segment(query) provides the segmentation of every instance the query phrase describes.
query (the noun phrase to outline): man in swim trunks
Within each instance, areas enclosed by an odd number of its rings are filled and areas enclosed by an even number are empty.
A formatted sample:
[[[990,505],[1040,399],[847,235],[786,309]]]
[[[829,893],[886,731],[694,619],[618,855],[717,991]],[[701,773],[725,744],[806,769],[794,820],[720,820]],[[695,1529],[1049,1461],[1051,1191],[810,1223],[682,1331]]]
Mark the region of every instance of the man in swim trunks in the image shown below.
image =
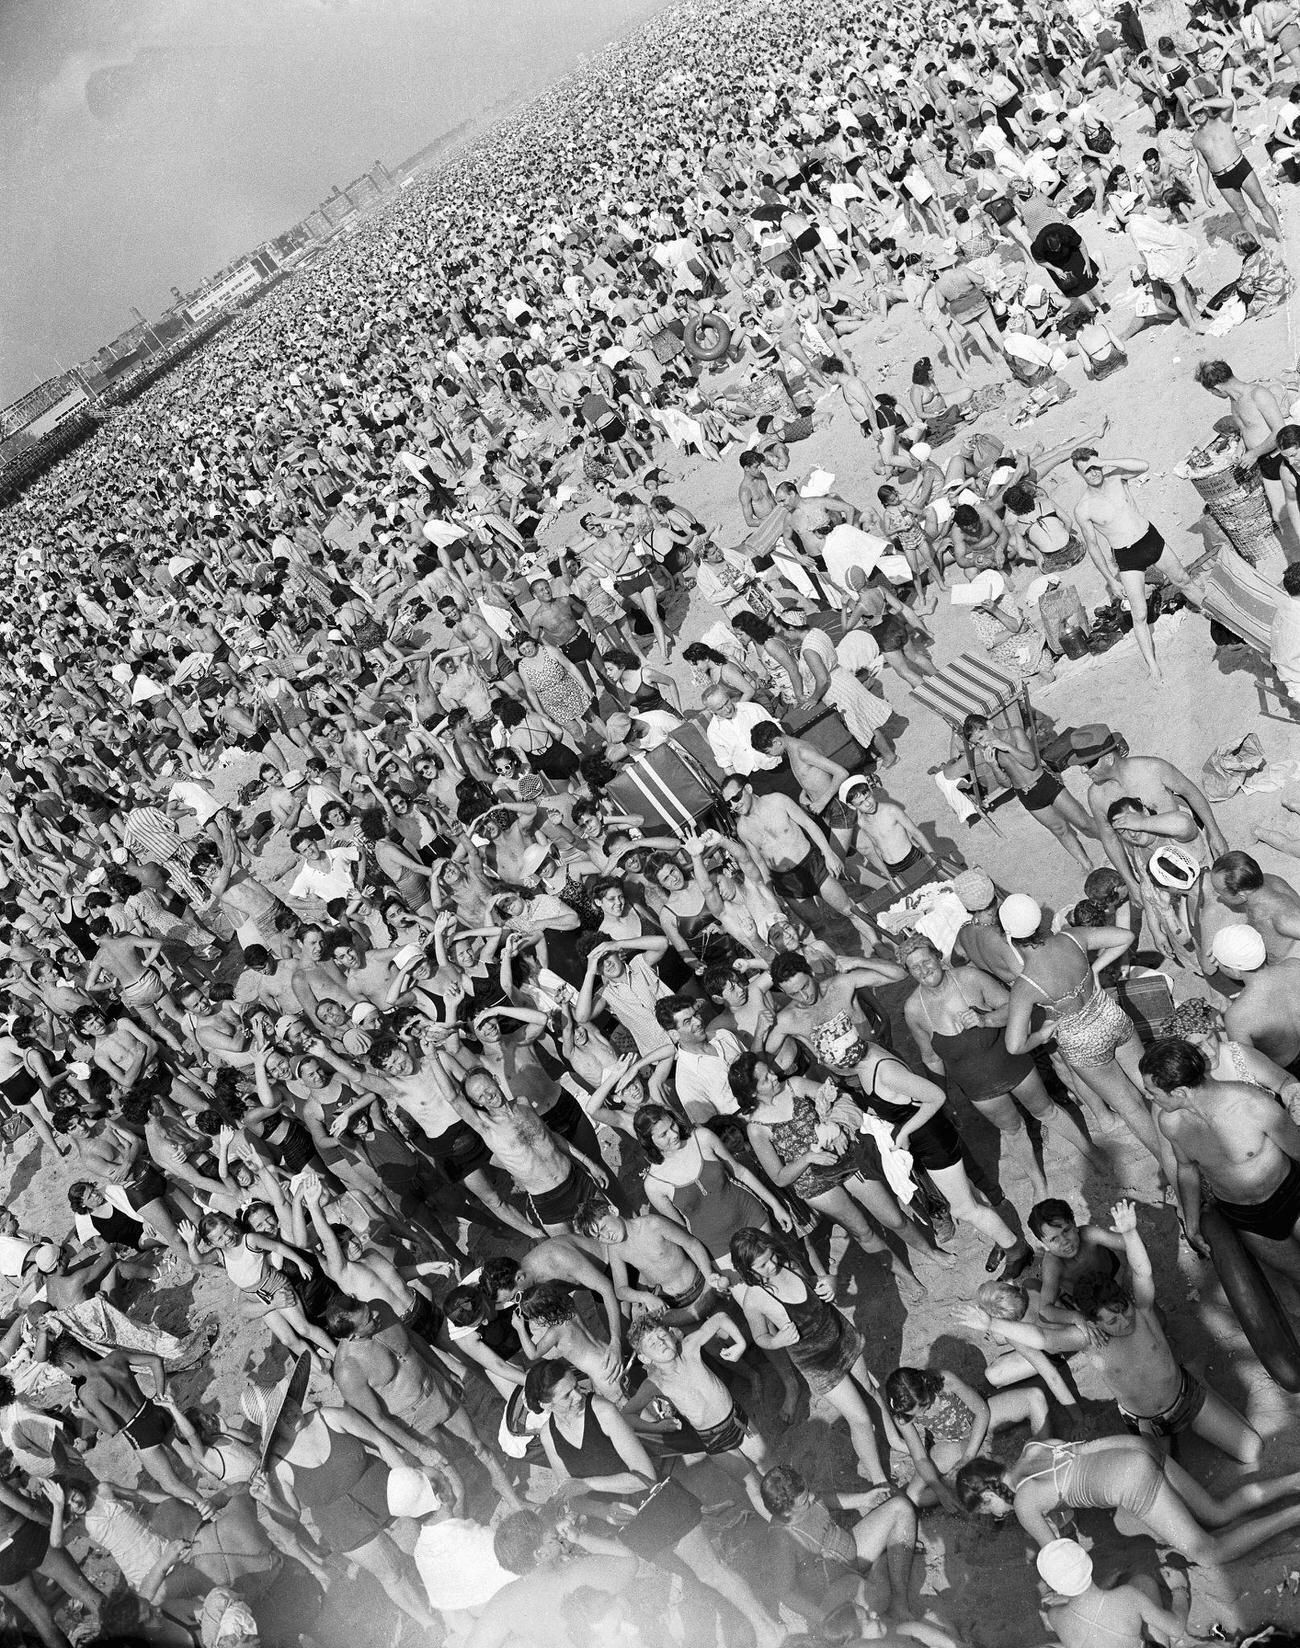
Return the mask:
[[[1113,1207],[1113,1228],[1122,1238],[1130,1276],[1130,1289],[1100,1275],[1079,1282],[1075,1298],[1082,1322],[1063,1327],[998,1322],[996,1332],[1014,1344],[1052,1354],[1087,1353],[1090,1362],[1115,1400],[1127,1430],[1162,1443],[1188,1429],[1243,1464],[1257,1464],[1263,1449],[1262,1439],[1246,1420],[1177,1361],[1156,1310],[1154,1279],[1149,1257],[1137,1228],[1136,1206],[1122,1200]],[[964,1309],[961,1317],[970,1325],[992,1323],[983,1312]]]
[[[873,987],[900,982],[907,976],[904,968],[890,961],[873,960],[860,963],[819,981],[808,962],[798,951],[790,950],[777,956],[771,967],[772,985],[784,994],[789,1004],[779,1012],[764,1040],[763,1051],[776,1054],[787,1037],[792,1037],[810,1050],[818,1061],[830,1069],[853,1070],[866,1054],[867,1044],[890,1045],[889,1021],[868,996],[864,1003],[859,994]]]
[[[1177,588],[1186,584],[1186,568],[1153,524],[1141,513],[1130,492],[1129,481],[1149,472],[1147,463],[1134,460],[1101,460],[1093,447],[1079,446],[1071,454],[1073,466],[1086,485],[1085,496],[1075,508],[1075,521],[1089,554],[1108,585],[1120,582],[1133,618],[1135,639],[1152,678],[1162,682],[1147,621],[1145,588],[1146,574],[1156,566]]]
[[[696,1322],[713,1309],[726,1286],[725,1278],[717,1271],[708,1249],[684,1227],[650,1210],[631,1217],[622,1216],[604,1198],[594,1198],[581,1209],[574,1222],[575,1234],[601,1244],[601,1256],[613,1275],[615,1293],[624,1305],[657,1313],[672,1326]],[[630,1284],[630,1270],[636,1271],[640,1286]]]
[[[208,1508],[203,1498],[178,1475],[178,1460],[169,1445],[175,1423],[166,1409],[145,1394],[133,1370],[142,1366],[150,1373],[158,1397],[165,1395],[167,1376],[161,1357],[146,1351],[116,1349],[99,1358],[65,1334],[57,1340],[48,1360],[70,1377],[82,1412],[105,1435],[123,1437],[137,1454],[141,1468],[165,1493],[202,1513]]]
[[[1226,97],[1208,97],[1192,105],[1189,111],[1195,128],[1191,141],[1197,155],[1197,169],[1203,194],[1208,206],[1211,200],[1211,177],[1245,233],[1255,236],[1261,234],[1250,206],[1255,208],[1266,232],[1279,242],[1282,238],[1279,218],[1266,196],[1251,163],[1244,155],[1232,125],[1233,100]]]
[[[914,868],[923,864],[935,878],[955,873],[961,862],[945,864],[935,854],[930,844],[898,803],[878,797],[874,781],[860,775],[850,777],[840,786],[839,797],[845,818],[843,839],[846,852],[859,851],[865,865],[886,881],[897,887],[902,887],[902,877]]]
[[[1221,1213],[1256,1259],[1300,1283],[1300,1129],[1273,1095],[1249,1083],[1212,1080],[1206,1056],[1189,1041],[1163,1037],[1145,1050],[1139,1067],[1155,1110],[1158,1135],[1167,1143],[1176,1178],[1178,1205],[1184,1232],[1196,1252],[1209,1253],[1200,1233],[1202,1181],[1214,1197]]]
[[[739,838],[769,874],[774,891],[786,900],[820,901],[848,919],[871,950],[877,938],[870,924],[858,915],[840,879],[843,864],[833,844],[808,812],[781,792],[757,794],[751,784],[733,776],[724,786],[723,796],[732,806]]]
[[[1193,374],[1196,382],[1214,396],[1228,401],[1232,417],[1245,448],[1236,466],[1245,469],[1255,466],[1262,480],[1274,523],[1280,532],[1289,505],[1282,481],[1283,455],[1277,448],[1276,434],[1289,420],[1283,413],[1271,389],[1261,383],[1237,378],[1229,364],[1221,360],[1200,361]],[[1291,502],[1290,513],[1293,528],[1300,533],[1300,510]]]
[[[151,939],[145,934],[112,932],[106,917],[97,917],[86,924],[99,945],[86,973],[85,988],[92,993],[110,981],[116,984],[118,997],[124,1007],[137,1018],[160,1040],[176,1052],[184,1052],[182,1043],[161,1017],[157,1007],[162,1006],[174,1021],[180,1019],[180,1012],[159,974],[157,961],[162,949],[161,941]]]
[[[755,1473],[767,1468],[769,1457],[765,1443],[721,1379],[702,1359],[702,1351],[715,1341],[723,1341],[715,1353],[725,1362],[734,1363],[743,1355],[748,1341],[727,1315],[715,1313],[684,1334],[668,1324],[662,1314],[643,1314],[629,1330],[629,1342],[644,1366],[649,1380],[673,1405],[681,1421],[680,1428],[660,1438],[668,1453],[716,1457],[739,1453],[744,1459],[736,1461],[755,1509],[763,1511],[759,1480]]]
[[[421,1463],[448,1470],[448,1460],[430,1432],[441,1428],[458,1437],[482,1462],[496,1490],[513,1509],[519,1502],[493,1448],[486,1446],[465,1409],[455,1406],[444,1374],[434,1363],[428,1350],[406,1329],[386,1302],[357,1303],[340,1295],[326,1311],[327,1330],[338,1343],[330,1373],[344,1399],[398,1447],[420,1459]]]
[[[975,751],[985,754],[993,765],[1000,770],[1028,814],[1050,832],[1070,855],[1088,871],[1093,867],[1081,837],[1095,838],[1097,832],[1086,810],[1036,755],[1029,739],[1019,727],[1010,727],[994,732],[983,718],[970,714],[963,724],[962,732]]]

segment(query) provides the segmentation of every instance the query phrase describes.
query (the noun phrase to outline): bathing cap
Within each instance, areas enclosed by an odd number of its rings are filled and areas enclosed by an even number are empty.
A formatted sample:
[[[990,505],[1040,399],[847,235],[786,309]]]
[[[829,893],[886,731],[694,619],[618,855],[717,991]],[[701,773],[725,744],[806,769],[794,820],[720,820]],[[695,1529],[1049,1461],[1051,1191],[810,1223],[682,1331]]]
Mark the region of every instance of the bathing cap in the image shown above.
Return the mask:
[[[1038,903],[1028,895],[1018,893],[1008,896],[999,907],[999,920],[1005,934],[1012,939],[1027,939],[1036,933],[1042,921],[1042,911]]]
[[[1263,937],[1254,927],[1247,924],[1232,924],[1221,929],[1212,940],[1211,953],[1214,960],[1235,972],[1253,972],[1263,965],[1266,959],[1266,949]]]

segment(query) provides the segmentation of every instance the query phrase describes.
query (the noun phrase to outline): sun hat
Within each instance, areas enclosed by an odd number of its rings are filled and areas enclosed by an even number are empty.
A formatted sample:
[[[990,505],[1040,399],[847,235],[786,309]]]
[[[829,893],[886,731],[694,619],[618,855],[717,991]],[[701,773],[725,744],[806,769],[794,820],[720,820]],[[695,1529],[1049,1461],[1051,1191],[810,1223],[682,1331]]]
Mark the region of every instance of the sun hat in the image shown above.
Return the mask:
[[[1152,880],[1161,886],[1174,891],[1186,892],[1196,885],[1202,873],[1202,865],[1182,848],[1172,844],[1162,844],[1149,856],[1147,868]]]

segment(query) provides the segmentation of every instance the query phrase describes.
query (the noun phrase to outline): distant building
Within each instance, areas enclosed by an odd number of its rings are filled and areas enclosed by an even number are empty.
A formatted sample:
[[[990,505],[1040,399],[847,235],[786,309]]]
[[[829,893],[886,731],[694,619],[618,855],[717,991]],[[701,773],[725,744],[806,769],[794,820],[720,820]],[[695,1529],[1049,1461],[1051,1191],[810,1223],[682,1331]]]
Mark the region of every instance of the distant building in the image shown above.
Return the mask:
[[[256,264],[248,260],[241,260],[235,267],[187,301],[184,310],[193,324],[199,323],[222,309],[236,304],[253,293],[262,283],[266,276]]]

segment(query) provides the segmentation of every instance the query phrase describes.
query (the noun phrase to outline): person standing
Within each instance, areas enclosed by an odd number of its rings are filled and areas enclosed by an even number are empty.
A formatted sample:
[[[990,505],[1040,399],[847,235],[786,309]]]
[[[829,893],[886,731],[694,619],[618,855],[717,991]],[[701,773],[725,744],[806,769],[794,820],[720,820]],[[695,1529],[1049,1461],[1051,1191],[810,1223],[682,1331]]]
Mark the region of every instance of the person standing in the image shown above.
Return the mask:
[[[1130,481],[1148,473],[1149,465],[1137,460],[1102,460],[1092,447],[1080,446],[1070,455],[1076,472],[1083,480],[1087,491],[1075,510],[1075,522],[1093,559],[1101,566],[1109,582],[1116,580],[1122,585],[1133,622],[1135,639],[1147,669],[1157,683],[1163,683],[1147,618],[1146,583],[1148,571],[1157,567],[1179,589],[1186,585],[1186,567],[1155,526],[1141,512],[1130,491]]]

